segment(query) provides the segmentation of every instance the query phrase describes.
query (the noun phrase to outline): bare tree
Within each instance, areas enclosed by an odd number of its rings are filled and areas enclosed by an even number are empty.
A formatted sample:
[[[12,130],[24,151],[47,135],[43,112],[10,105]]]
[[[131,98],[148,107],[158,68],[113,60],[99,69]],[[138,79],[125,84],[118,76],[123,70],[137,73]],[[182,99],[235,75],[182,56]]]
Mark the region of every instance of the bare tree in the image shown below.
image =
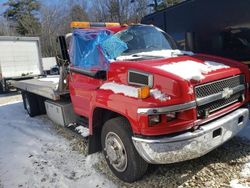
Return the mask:
[[[12,25],[14,24],[12,24],[3,17],[0,16],[0,35],[6,36],[10,36],[17,35],[15,27]]]
[[[111,21],[115,22],[124,23],[135,22],[139,22],[142,17],[147,13],[147,0],[137,0],[133,1],[129,0],[96,0],[96,3],[92,5],[90,16],[91,14],[91,19],[95,21],[106,21],[111,22]]]
[[[134,23],[140,23],[142,18],[143,17],[147,14],[149,13],[148,0],[134,0],[136,1],[131,1],[134,3],[132,7],[132,12],[131,16],[129,20],[130,24],[131,22]]]
[[[88,20],[88,16],[81,4],[79,0],[78,1],[74,0],[64,0],[64,3],[59,4],[55,4],[50,6],[43,5],[41,9],[41,32],[41,36],[42,50],[43,56],[54,56],[59,53],[58,50],[58,46],[56,42],[56,38],[60,35],[64,35],[70,32],[71,32],[71,30],[70,25],[71,21],[86,21]],[[83,4],[83,0],[81,2]],[[64,6],[61,5],[63,4]]]
[[[41,9],[41,29],[42,27],[40,39],[41,37],[42,51],[43,56],[54,56],[57,54],[57,50],[56,37],[59,35],[64,34],[64,31],[62,31],[62,28],[65,28],[63,20],[65,8],[59,5],[56,4],[50,7],[44,6]]]

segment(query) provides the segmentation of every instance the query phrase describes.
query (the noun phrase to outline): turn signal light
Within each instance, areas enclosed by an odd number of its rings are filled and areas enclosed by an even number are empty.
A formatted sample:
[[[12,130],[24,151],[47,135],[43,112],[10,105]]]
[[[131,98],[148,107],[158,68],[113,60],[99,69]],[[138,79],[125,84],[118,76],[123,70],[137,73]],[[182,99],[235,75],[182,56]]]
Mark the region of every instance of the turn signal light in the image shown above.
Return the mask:
[[[143,99],[148,98],[150,95],[150,88],[147,86],[143,86],[145,87],[138,88],[138,98]]]

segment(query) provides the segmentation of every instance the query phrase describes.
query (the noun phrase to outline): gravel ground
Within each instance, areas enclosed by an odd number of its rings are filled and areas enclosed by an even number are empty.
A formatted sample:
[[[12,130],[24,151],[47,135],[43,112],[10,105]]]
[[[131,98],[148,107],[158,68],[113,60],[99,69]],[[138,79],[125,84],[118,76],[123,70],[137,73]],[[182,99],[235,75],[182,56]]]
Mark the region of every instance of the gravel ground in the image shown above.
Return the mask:
[[[96,165],[96,169],[106,176],[110,180],[111,180],[119,187],[141,187],[145,188],[150,187],[166,187],[170,188],[175,187],[216,187],[230,187],[230,181],[234,179],[238,179],[250,187],[250,178],[244,179],[240,179],[240,172],[243,165],[250,160],[250,141],[240,137],[236,137],[231,140],[222,146],[202,157],[194,160],[168,165],[151,165],[148,170],[147,174],[140,181],[131,184],[125,183],[116,178],[109,169],[103,157]],[[71,131],[56,125],[54,127],[58,134],[62,135],[70,141],[72,149],[86,155],[86,140],[82,139],[82,137]],[[19,99],[20,101],[21,97],[18,95],[0,96],[0,104]],[[1,188],[1,181],[0,183],[0,188]]]
[[[112,175],[105,162],[100,160],[97,167],[100,171],[108,176],[108,178],[112,180],[117,184],[122,187],[229,187],[230,181],[233,179],[239,179],[239,174],[241,170],[242,165],[249,161],[250,151],[249,142],[236,137],[227,143],[217,149],[202,157],[197,159],[176,164],[166,165],[154,165],[150,166],[148,172],[142,180],[132,184],[127,184],[120,181]]]
[[[113,175],[106,163],[104,158],[97,163],[96,167],[102,174],[106,175],[108,179],[113,181],[119,187],[136,187],[140,188],[163,187],[173,188],[176,187],[182,188],[183,187],[204,187],[209,188],[226,187],[230,187],[230,181],[234,179],[240,179],[240,174],[242,166],[243,165],[250,160],[250,141],[247,140],[240,137],[236,137],[215,150],[200,158],[189,161],[168,165],[153,165],[149,166],[148,172],[143,178],[143,179],[135,183],[129,184],[121,181]],[[86,147],[86,142],[78,135],[70,131],[59,126],[55,126],[55,128],[59,134],[72,141],[72,148],[86,155],[87,152]],[[250,183],[250,177],[247,183]],[[243,183],[248,180],[242,180]]]

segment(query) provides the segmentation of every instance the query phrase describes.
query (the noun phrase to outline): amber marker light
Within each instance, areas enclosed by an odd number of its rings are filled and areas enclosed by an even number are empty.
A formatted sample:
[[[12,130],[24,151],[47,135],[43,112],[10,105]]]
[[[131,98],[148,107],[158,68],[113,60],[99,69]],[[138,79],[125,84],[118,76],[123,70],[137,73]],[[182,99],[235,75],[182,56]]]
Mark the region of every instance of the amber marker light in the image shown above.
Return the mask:
[[[75,21],[71,22],[71,28],[80,28],[80,29],[95,27],[111,27],[120,26],[120,23],[116,23],[104,22],[80,22]]]
[[[143,86],[145,87],[138,88],[138,98],[143,99],[148,98],[150,95],[150,88],[147,86]]]

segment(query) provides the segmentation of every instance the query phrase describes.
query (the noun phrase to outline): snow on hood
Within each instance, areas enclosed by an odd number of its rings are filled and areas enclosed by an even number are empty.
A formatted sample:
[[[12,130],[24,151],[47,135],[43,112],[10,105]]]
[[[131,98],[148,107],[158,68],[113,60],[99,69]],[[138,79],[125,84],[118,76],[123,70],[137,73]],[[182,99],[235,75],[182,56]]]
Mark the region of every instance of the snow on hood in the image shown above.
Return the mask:
[[[120,56],[115,59],[120,61],[129,60],[133,60],[140,59],[142,55],[143,56],[148,56],[159,57],[166,58],[177,57],[179,55],[194,55],[194,53],[189,51],[173,50],[158,50],[156,51],[142,52],[125,56]]]
[[[109,83],[105,83],[99,88],[105,90],[110,90],[117,94],[119,93],[129,97],[138,98],[138,88],[132,86],[128,86],[123,84],[119,84],[114,82],[107,82]],[[161,90],[155,89],[151,89],[150,92],[150,96],[151,96],[156,99],[161,101],[165,101],[170,99],[170,97],[160,91]]]
[[[204,75],[216,70],[221,69],[229,68],[229,66],[219,63],[211,61],[206,61],[202,63],[194,61],[188,60],[187,61],[177,62],[172,63],[164,65],[158,66],[154,66],[157,68],[173,74],[178,76],[186,80],[194,80],[199,81],[205,78],[205,76]]]

